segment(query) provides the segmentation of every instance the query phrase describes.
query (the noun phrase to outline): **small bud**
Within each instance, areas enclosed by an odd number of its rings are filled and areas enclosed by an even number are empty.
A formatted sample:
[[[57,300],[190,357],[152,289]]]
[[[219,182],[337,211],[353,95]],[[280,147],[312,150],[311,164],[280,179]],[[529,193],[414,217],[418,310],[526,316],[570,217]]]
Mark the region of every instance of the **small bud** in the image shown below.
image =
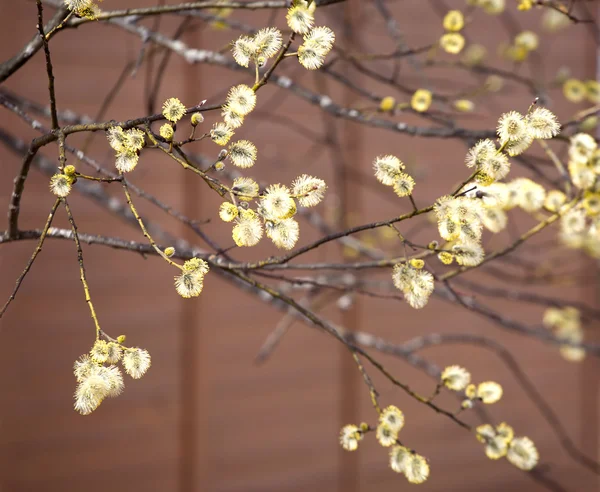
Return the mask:
[[[466,399],[462,401],[461,406],[464,409],[469,409],[473,407],[473,401],[469,399]]]
[[[165,248],[164,252],[167,257],[172,257],[175,253],[175,248],[173,247],[169,247]]]
[[[368,431],[369,427],[369,425],[367,423],[363,422],[361,423],[360,423],[359,427],[362,433]]]
[[[596,116],[590,116],[586,118],[580,123],[579,128],[583,131],[590,131],[594,129],[598,124],[598,117]]]
[[[215,170],[218,171],[222,171],[225,167],[224,163],[221,160],[214,165]]]
[[[191,118],[191,124],[193,127],[197,127],[196,126],[204,121],[204,117],[201,112],[197,112],[193,114]]]
[[[76,171],[75,166],[71,165],[68,165],[64,167],[64,174],[68,176],[72,176],[74,175]]]
[[[117,342],[120,344],[122,344],[124,343],[126,339],[126,335],[119,335],[117,338]]]
[[[460,99],[462,100],[457,100],[453,102],[454,107],[457,111],[464,112],[469,112],[473,111],[475,106],[473,102],[469,100],[465,99]]]
[[[439,245],[438,241],[434,240],[430,242],[427,247],[428,249],[433,250],[437,249]]]
[[[228,152],[226,149],[222,149],[219,153],[218,157],[218,161],[222,161],[228,156]]]
[[[393,110],[394,109],[396,105],[396,101],[394,97],[390,96],[386,96],[381,100],[380,104],[379,109],[384,112],[389,112]]]
[[[416,269],[422,269],[424,266],[425,265],[424,260],[420,259],[412,258],[409,262],[412,267]]]
[[[488,92],[499,92],[502,88],[504,84],[504,80],[502,77],[495,75],[491,75],[485,80],[484,87]]]
[[[259,68],[264,66],[266,62],[266,58],[263,56],[259,57],[258,57],[257,61],[257,65]]]

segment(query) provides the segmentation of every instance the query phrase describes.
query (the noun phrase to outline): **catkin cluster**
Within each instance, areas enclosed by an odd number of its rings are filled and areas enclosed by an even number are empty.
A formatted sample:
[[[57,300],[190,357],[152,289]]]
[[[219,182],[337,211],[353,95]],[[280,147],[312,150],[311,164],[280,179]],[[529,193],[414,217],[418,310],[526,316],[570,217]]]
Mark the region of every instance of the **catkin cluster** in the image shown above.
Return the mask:
[[[81,356],[74,364],[74,374],[78,383],[75,394],[75,410],[84,415],[88,415],[96,409],[106,397],[115,397],[121,394],[124,388],[123,376],[117,364],[120,362],[126,373],[134,379],[139,379],[146,373],[151,364],[150,354],[145,350],[137,347],[129,348],[122,345],[126,337],[122,336],[115,340],[107,341],[97,338],[89,353]]]
[[[475,430],[476,439],[485,444],[484,451],[489,458],[496,460],[505,456],[514,465],[524,470],[531,470],[537,464],[539,457],[536,447],[528,437],[515,437],[513,428],[504,422],[495,427],[490,424],[479,425]],[[454,391],[464,391],[466,397],[461,406],[461,411],[473,408],[476,403],[493,404],[501,399],[503,392],[502,387],[496,382],[488,381],[477,384],[471,383],[471,374],[463,367],[456,365],[446,367],[442,372],[440,384]]]
[[[375,430],[377,440],[382,447],[389,448],[389,465],[393,471],[403,474],[410,483],[419,484],[425,482],[429,476],[430,470],[427,460],[413,450],[403,445],[398,436],[405,423],[404,413],[395,406],[391,405],[380,412],[378,426],[374,429],[364,422],[357,426],[352,424],[344,426],[340,433],[340,444],[346,451],[354,451],[358,448],[358,444],[366,434]]]

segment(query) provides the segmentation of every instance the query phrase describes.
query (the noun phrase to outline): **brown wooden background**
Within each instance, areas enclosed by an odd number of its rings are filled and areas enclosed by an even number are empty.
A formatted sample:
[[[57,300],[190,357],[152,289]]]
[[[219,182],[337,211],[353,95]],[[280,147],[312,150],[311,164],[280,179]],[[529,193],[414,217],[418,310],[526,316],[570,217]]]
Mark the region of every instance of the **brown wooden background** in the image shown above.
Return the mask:
[[[374,420],[367,393],[345,351],[314,329],[295,324],[271,359],[260,368],[252,362],[257,351],[282,315],[248,294],[240,293],[215,275],[208,275],[202,297],[188,302],[177,297],[172,286],[172,270],[158,260],[92,246],[84,250],[90,286],[103,328],[114,336],[125,332],[130,342],[150,350],[153,367],[141,381],[128,381],[125,393],[86,418],[72,411],[73,362],[93,341],[93,327],[81,292],[74,245],[50,240],[0,326],[0,490],[5,491],[165,491],[198,492],[387,491],[408,489],[411,485],[388,469],[386,452],[370,439],[354,454],[344,453],[338,446],[338,430],[344,423]],[[271,182],[288,181],[304,171],[331,178],[332,155],[312,152],[311,140],[260,114],[276,109],[321,133],[335,131],[343,146],[334,158],[348,168],[370,177],[371,161],[376,154],[397,153],[417,175],[416,201],[423,204],[442,194],[464,176],[464,145],[459,141],[415,140],[391,132],[369,130],[323,116],[317,108],[269,85],[260,93],[258,109],[237,135],[255,141],[261,156],[252,173]],[[506,332],[491,323],[438,300],[419,313],[401,304],[361,299],[349,315],[326,310],[333,319],[397,342],[431,331],[483,333],[503,342],[515,355],[561,419],[573,440],[589,455],[598,458],[598,362],[590,359],[579,365],[564,362],[552,347]],[[402,437],[430,459],[432,475],[421,491],[536,491],[544,489],[508,463],[488,461],[473,436],[419,406],[378,379],[384,404],[395,403],[405,411],[407,422]],[[59,107],[92,116],[126,64],[138,56],[141,40],[109,26],[90,25],[60,34],[51,41]],[[544,462],[553,465],[552,477],[568,491],[597,491],[598,478],[569,459],[539,413],[497,357],[477,348],[449,346],[425,352],[435,364],[460,363],[470,368],[478,380],[496,379],[505,387],[505,399],[490,410],[497,421],[506,420],[536,442]],[[166,160],[148,156],[132,175],[133,181],[194,218],[214,220],[205,229],[226,242],[230,230],[215,219],[218,202],[197,183]],[[158,100],[177,95],[187,106],[222,93],[232,84],[251,81],[247,74],[206,66],[190,66],[173,57]],[[595,76],[595,48],[587,29],[578,27],[544,39],[542,49],[548,56],[539,72],[550,78],[559,66],[569,65],[577,78]],[[366,51],[392,49],[382,21],[369,2],[354,2],[352,11],[340,5],[320,11],[320,21],[333,27],[341,40],[344,25],[355,26],[349,37]],[[442,32],[436,1],[408,0],[389,2],[411,47],[427,44]],[[0,0],[0,60],[8,59],[32,37],[36,20],[35,2]],[[359,186],[350,178],[345,191],[351,224],[387,217],[408,205],[387,196],[379,186]],[[141,234],[75,193],[71,201],[80,230],[142,240]],[[491,127],[500,112],[527,107],[532,97],[509,83],[503,92],[478,105],[477,113],[462,120],[471,127]],[[41,227],[52,202],[45,175],[33,170],[23,202],[22,228]],[[144,68],[123,87],[106,118],[125,119],[146,114],[143,90]],[[0,251],[0,299],[6,299],[35,244],[3,245]],[[46,77],[40,54],[4,86],[42,103],[46,100]],[[344,88],[289,63],[282,71],[343,105],[365,104]],[[491,53],[507,36],[501,21],[478,15],[466,33],[485,43]],[[20,159],[0,145],[0,203],[7,204]],[[204,28],[183,38],[190,46],[220,49],[236,35]],[[552,291],[597,305],[595,270],[583,262],[589,282]],[[388,367],[421,392],[428,393],[434,383],[401,361],[382,357]],[[0,113],[0,127],[29,140],[35,133],[5,110]],[[540,320],[543,309],[537,306],[505,304],[511,316],[530,321]],[[162,220],[168,230],[194,240],[182,227],[138,201],[140,209],[148,216]],[[94,156],[109,167],[113,156],[102,135],[96,136],[93,149]],[[554,90],[552,104],[563,121],[575,111]],[[456,86],[445,73],[434,73],[435,86],[450,93]],[[247,23],[266,25],[269,14],[258,12],[238,16]],[[105,0],[104,8],[148,5],[153,2]],[[525,26],[538,27],[539,12],[517,15]],[[331,189],[325,209],[344,197],[343,189]],[[246,253],[248,258],[275,253],[270,246]],[[162,32],[172,33],[178,23],[172,18],[161,23]],[[338,254],[334,247],[310,257],[322,260]],[[420,80],[407,72],[405,84],[416,89]],[[391,89],[372,84],[368,88],[385,96]],[[216,156],[215,147],[200,145],[198,151]],[[478,81],[466,73],[459,73],[460,83]],[[305,223],[302,244],[314,237]],[[54,160],[57,148],[49,146],[43,153]],[[456,0],[443,3],[461,9],[465,2]],[[599,339],[590,325],[587,339]],[[61,213],[54,225],[67,226]],[[274,20],[282,26],[283,11]]]

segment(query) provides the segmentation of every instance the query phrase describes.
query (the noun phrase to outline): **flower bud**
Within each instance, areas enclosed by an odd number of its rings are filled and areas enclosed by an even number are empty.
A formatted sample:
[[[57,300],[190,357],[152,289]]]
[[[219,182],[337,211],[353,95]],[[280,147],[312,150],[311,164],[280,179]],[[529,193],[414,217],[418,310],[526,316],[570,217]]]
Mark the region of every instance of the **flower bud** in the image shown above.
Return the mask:
[[[193,127],[197,127],[196,126],[204,121],[204,118],[202,114],[203,113],[197,112],[193,114],[191,118],[191,124]]]
[[[170,141],[173,139],[174,133],[173,127],[170,124],[166,123],[166,124],[161,125],[159,133],[161,137],[168,141]]]
[[[69,176],[73,176],[74,175],[76,171],[75,166],[71,165],[66,165],[68,166],[65,166],[63,171],[65,175]]]
[[[423,268],[425,264],[423,260],[421,259],[414,258],[409,261],[409,262],[412,267],[416,269],[421,269]]]
[[[396,105],[396,101],[394,97],[390,96],[386,96],[381,100],[380,104],[379,109],[384,112],[389,112],[393,110],[394,109]]]

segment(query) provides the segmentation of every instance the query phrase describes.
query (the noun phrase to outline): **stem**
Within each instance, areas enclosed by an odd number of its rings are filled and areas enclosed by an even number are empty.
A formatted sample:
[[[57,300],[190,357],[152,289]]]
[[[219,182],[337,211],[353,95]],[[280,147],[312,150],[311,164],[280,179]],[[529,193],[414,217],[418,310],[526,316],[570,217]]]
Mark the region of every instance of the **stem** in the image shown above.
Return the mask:
[[[175,267],[182,270],[182,266],[172,261],[157,245],[147,230],[145,226],[134,205],[133,205],[126,181],[123,178],[123,174],[121,174],[122,185],[126,196],[126,200],[130,208],[132,213],[140,226],[144,236],[146,237],[152,247],[166,262]]]
[[[69,222],[70,222],[73,235],[77,250],[79,268],[80,270],[80,278],[83,285],[86,302],[88,305],[92,319],[93,319],[96,331],[96,340],[99,340],[102,331],[91,299],[88,283],[87,282],[82,250],[76,225],[70,208],[66,199],[63,199]]]
[[[0,312],[0,319],[2,318],[10,303],[14,300],[22,282],[32,266],[39,253],[41,252],[43,244],[54,217],[56,211],[59,205],[61,200],[57,198],[50,212],[47,220],[36,247],[25,268],[17,280],[14,290]]]

